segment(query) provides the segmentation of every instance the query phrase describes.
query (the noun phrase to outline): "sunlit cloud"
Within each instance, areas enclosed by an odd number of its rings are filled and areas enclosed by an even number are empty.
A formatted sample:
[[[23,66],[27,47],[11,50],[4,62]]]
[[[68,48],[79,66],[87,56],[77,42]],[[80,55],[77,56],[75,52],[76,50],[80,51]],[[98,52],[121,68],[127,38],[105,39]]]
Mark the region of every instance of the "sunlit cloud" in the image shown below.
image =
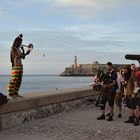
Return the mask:
[[[115,47],[105,46],[100,47],[96,46],[89,46],[87,47],[79,48],[79,50],[84,51],[93,51],[97,53],[112,53],[113,54],[118,53],[122,54],[131,53],[137,53],[137,50],[136,50],[129,48],[129,49],[126,47],[117,47],[119,46]]]
[[[7,6],[14,6],[11,8],[18,8],[16,9],[24,8],[28,8],[30,6],[38,4],[45,4],[49,3],[50,0],[45,1],[47,0],[20,0],[22,1],[17,0],[13,0],[9,1],[9,0],[5,0],[5,3],[7,1]]]
[[[136,4],[140,3],[140,1],[138,0],[132,0],[134,1],[130,0],[122,0],[124,1],[120,0],[113,0],[115,1],[109,0],[101,0],[103,1],[95,0],[55,0],[56,2],[57,3],[64,6],[82,6],[80,5],[85,6],[100,7],[109,7],[114,6],[112,7],[116,6],[115,7],[121,4],[126,4],[124,3],[131,4]]]
[[[94,6],[96,2],[95,0],[56,0],[56,3],[61,5],[65,6],[69,5],[67,6],[76,6],[74,5],[78,6],[82,6],[80,5],[85,6]]]
[[[137,53],[137,50],[129,48],[129,49],[126,47],[120,47],[122,48],[118,47],[114,47],[113,49],[113,47],[107,50],[110,52],[119,53],[126,53],[124,54],[131,53]]]

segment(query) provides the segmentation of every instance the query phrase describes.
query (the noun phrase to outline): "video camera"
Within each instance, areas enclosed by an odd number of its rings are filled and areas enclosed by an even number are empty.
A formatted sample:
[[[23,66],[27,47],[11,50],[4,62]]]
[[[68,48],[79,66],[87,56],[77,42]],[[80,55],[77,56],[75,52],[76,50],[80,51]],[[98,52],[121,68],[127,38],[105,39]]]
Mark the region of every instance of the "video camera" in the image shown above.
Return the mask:
[[[100,69],[99,69],[97,73],[96,77],[98,80],[96,81],[99,81],[94,84],[93,85],[93,90],[97,92],[101,92],[104,84],[106,85],[111,83],[112,81],[112,80],[108,74],[109,73],[105,73],[104,70]]]
[[[104,70],[98,70],[97,76],[99,79],[99,80],[102,84],[106,84],[106,85],[111,83],[112,81],[112,80],[107,72],[105,74]]]

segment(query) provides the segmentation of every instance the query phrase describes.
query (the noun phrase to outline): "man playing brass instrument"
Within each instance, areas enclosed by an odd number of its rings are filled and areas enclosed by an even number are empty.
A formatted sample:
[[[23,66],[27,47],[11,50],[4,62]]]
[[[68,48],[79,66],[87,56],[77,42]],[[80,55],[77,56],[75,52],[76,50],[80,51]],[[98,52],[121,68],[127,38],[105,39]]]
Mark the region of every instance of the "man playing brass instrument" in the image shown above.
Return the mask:
[[[10,97],[15,99],[17,97],[23,97],[21,96],[20,96],[18,92],[20,88],[22,80],[23,68],[22,59],[25,59],[25,56],[29,54],[31,50],[28,49],[26,53],[25,53],[24,49],[22,45],[22,40],[23,36],[21,33],[19,36],[15,38],[14,42],[11,48],[10,55],[12,66],[12,79],[9,81],[8,86],[8,94]]]

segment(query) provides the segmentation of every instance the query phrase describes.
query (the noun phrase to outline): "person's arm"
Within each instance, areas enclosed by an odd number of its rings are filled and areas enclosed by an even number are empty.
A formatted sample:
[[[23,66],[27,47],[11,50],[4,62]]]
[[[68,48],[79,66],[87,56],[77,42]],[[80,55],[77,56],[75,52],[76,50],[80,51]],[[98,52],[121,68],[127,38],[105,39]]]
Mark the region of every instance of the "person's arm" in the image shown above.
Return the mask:
[[[118,75],[117,80],[117,84],[118,86],[117,88],[120,92],[121,90],[121,75]]]
[[[19,54],[20,53],[18,53],[16,48],[12,48],[13,54],[17,60],[19,58],[25,59],[25,56],[29,54],[30,53],[29,49],[25,54],[24,50],[22,50],[23,52]]]
[[[110,84],[104,85],[104,88],[110,88],[114,87],[117,83],[117,73],[113,72],[111,76],[112,82]]]
[[[112,83],[111,83],[107,85],[106,84],[106,88],[111,88],[115,86],[117,81],[115,80],[113,80]]]

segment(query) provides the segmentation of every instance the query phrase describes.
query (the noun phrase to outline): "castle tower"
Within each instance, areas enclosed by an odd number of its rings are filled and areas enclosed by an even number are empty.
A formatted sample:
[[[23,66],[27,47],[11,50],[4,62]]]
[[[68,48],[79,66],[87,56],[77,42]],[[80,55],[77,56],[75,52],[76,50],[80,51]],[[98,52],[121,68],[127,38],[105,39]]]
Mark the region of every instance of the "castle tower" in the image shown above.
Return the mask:
[[[99,65],[98,61],[93,61],[93,65],[92,63],[93,67],[93,68],[98,69],[99,69]]]
[[[74,67],[77,68],[77,56],[75,56]]]

